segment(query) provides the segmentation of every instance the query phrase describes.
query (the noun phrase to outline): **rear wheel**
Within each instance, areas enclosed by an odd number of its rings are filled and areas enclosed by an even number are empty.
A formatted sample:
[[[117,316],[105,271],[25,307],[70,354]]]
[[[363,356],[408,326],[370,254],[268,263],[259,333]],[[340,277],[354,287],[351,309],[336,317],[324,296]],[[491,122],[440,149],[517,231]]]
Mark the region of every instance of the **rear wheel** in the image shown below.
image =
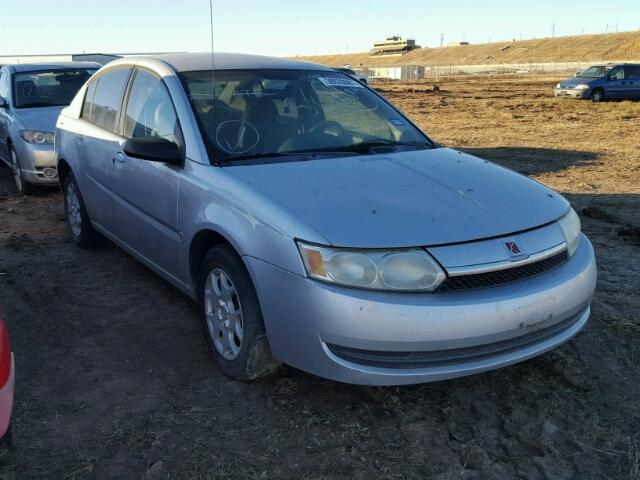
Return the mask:
[[[33,194],[36,190],[35,186],[25,181],[22,175],[22,171],[19,159],[16,152],[13,147],[10,147],[10,151],[11,167],[15,185],[17,190],[20,195],[28,195]]]
[[[591,93],[590,98],[592,102],[600,102],[604,101],[605,97],[605,93],[603,89],[599,88],[597,88]]]
[[[64,181],[63,188],[65,207],[69,229],[73,241],[79,248],[88,249],[97,246],[99,241],[99,235],[94,229],[90,222],[76,179],[72,173],[68,173]]]
[[[238,380],[249,381],[268,374],[277,369],[280,363],[271,356],[258,299],[251,279],[241,259],[229,245],[215,247],[208,252],[201,266],[199,281],[199,291],[201,302],[203,326],[216,362],[225,374]]]

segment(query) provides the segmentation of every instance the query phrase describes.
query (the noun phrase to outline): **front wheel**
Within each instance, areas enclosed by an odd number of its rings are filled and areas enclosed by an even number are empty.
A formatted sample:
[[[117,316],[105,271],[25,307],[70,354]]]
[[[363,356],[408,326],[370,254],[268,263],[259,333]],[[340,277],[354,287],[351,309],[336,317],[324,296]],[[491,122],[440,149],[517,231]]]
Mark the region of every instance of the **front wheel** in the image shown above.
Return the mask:
[[[276,370],[280,363],[271,356],[258,299],[251,278],[242,261],[230,246],[218,246],[210,250],[203,261],[200,272],[199,283],[203,325],[216,363],[226,375],[238,380],[249,381],[266,375]]]
[[[33,185],[25,181],[22,175],[22,170],[20,164],[17,154],[13,147],[10,147],[10,151],[11,167],[15,185],[17,190],[20,195],[30,195],[35,193],[36,187]]]
[[[69,173],[65,179],[63,185],[64,200],[68,226],[73,241],[79,248],[88,249],[97,246],[99,242],[99,235],[92,226],[87,212],[76,180],[73,174]]]
[[[604,101],[605,97],[604,89],[598,88],[591,93],[590,98],[592,102],[594,102],[598,103]]]

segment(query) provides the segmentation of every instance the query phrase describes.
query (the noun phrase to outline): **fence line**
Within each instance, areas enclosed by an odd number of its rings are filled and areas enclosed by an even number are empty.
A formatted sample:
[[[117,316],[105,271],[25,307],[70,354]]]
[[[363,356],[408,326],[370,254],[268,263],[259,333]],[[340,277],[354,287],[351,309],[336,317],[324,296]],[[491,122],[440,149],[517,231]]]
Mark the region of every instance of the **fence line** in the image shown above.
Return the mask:
[[[387,83],[395,81],[415,82],[424,81],[432,81],[453,76],[489,74],[537,74],[552,75],[566,74],[570,75],[589,66],[597,64],[640,63],[640,61],[623,60],[617,61],[604,60],[606,61],[540,62],[532,62],[501,64],[496,64],[436,65],[400,64],[392,65],[363,65],[358,66],[352,65],[351,68],[368,76],[371,82],[380,82]]]

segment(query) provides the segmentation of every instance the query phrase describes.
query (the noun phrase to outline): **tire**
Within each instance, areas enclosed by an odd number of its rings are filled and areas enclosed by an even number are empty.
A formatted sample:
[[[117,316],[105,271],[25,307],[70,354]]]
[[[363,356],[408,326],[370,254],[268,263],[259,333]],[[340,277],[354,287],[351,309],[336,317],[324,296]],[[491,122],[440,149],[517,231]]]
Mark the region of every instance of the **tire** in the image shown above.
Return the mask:
[[[601,88],[597,88],[591,93],[590,98],[590,100],[595,103],[603,102],[605,99],[605,93],[603,89]]]
[[[63,187],[65,210],[67,217],[67,222],[72,240],[78,247],[85,249],[95,248],[99,243],[100,236],[92,226],[81,195],[79,187],[73,173],[69,172],[64,180]]]
[[[37,191],[37,187],[27,182],[23,178],[19,159],[15,150],[12,146],[9,146],[9,152],[12,172],[17,191],[19,195],[29,195],[33,194]]]
[[[205,257],[201,265],[198,286],[203,327],[216,363],[227,376],[242,381],[250,381],[274,372],[281,364],[271,356],[258,299],[250,276],[241,259],[229,245],[223,245],[212,248]]]

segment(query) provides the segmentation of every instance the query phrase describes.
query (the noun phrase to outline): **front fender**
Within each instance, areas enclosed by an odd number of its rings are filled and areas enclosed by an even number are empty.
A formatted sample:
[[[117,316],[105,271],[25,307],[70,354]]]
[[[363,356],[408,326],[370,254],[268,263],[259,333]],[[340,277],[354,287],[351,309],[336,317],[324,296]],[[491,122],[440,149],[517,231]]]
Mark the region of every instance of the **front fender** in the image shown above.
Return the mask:
[[[298,275],[305,275],[305,270],[294,239],[299,238],[318,243],[328,243],[328,241],[314,230],[303,226],[283,208],[257,193],[252,189],[225,172],[223,168],[203,165],[187,161],[178,201],[178,225],[183,235],[182,278],[192,284],[189,256],[191,244],[196,235],[203,230],[210,230],[222,236],[231,244],[241,257],[253,257]]]

